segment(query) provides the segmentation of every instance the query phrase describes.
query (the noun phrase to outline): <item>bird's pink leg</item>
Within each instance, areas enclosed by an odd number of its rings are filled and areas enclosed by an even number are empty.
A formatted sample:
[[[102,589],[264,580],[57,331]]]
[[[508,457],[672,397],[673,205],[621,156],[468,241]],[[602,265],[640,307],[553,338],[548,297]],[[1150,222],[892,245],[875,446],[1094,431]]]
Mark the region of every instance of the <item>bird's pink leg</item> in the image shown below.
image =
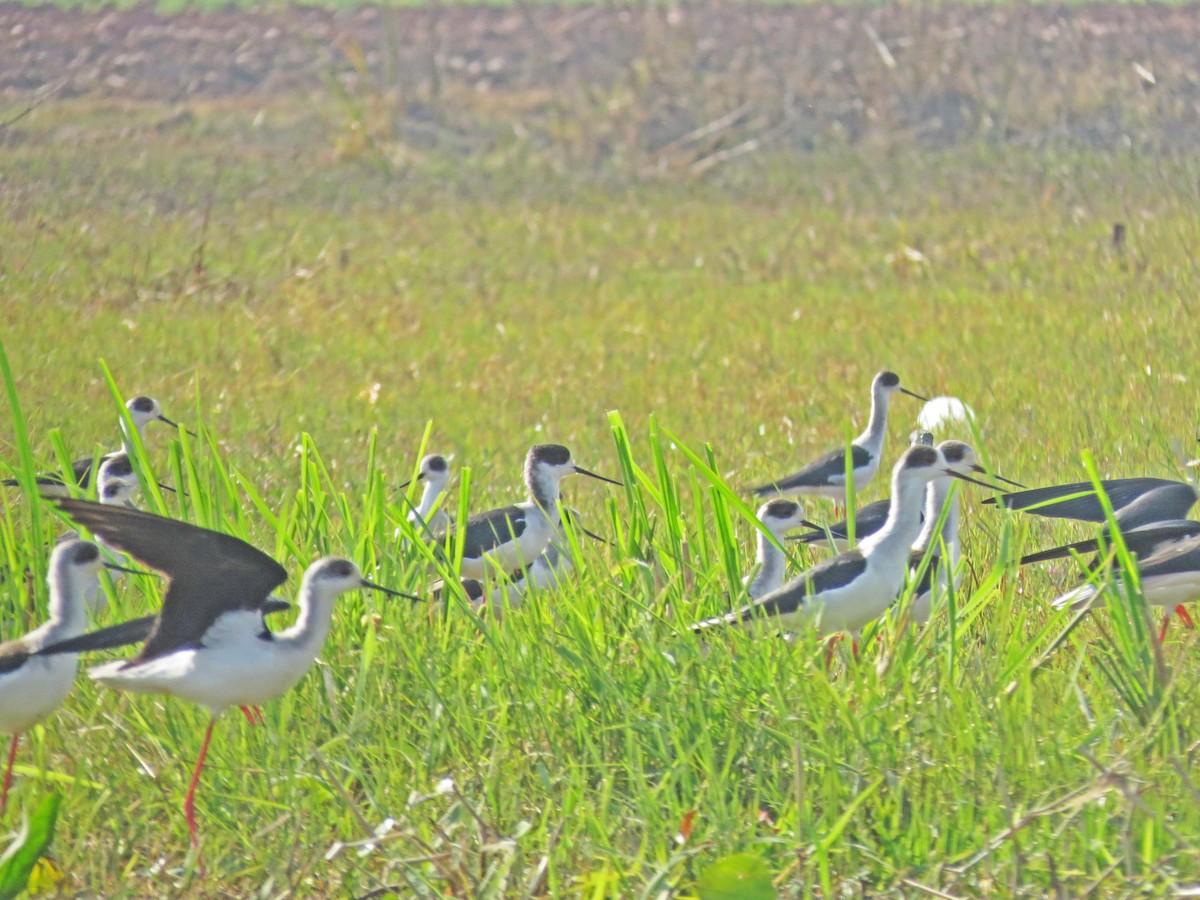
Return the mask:
[[[238,706],[251,726],[255,726],[265,724],[265,714],[260,706]]]
[[[199,845],[198,832],[195,817],[195,795],[208,750],[215,723],[215,717],[210,719],[195,767],[184,803],[184,808],[192,847],[199,855]],[[203,873],[203,866],[201,862],[200,867]]]
[[[1190,629],[1195,630],[1196,626],[1190,615],[1182,603],[1175,608],[1175,614],[1180,618],[1184,625]]]
[[[20,734],[13,734],[10,744],[2,789],[0,789],[0,817],[5,813],[7,806],[7,799],[13,778],[13,771],[14,763],[18,747]]]

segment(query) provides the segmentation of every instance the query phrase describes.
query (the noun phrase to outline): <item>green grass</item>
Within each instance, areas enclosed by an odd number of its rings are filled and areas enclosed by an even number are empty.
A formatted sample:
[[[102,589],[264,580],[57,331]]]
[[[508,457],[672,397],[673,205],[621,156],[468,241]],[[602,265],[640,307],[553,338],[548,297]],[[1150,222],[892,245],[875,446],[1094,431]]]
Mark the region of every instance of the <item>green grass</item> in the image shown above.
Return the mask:
[[[973,150],[889,159],[830,154],[795,163],[763,159],[700,183],[595,181],[486,161],[390,176],[359,159],[330,161],[337,134],[308,123],[302,148],[249,126],[253,111],[215,110],[183,138],[78,105],[37,109],[13,145],[0,206],[0,297],[14,402],[0,419],[3,460],[16,471],[115,443],[115,405],[101,359],[120,394],[149,393],[202,437],[184,441],[151,427],[146,456],[156,476],[187,491],[161,499],[166,512],[236,533],[277,556],[296,577],[319,554],[346,553],[395,589],[428,591],[425,559],[394,536],[406,508],[397,490],[424,448],[453,454],[473,510],[513,499],[528,445],[552,439],[570,445],[581,465],[626,481],[625,490],[568,481],[569,502],[616,546],[581,545],[579,577],[493,624],[454,602],[445,612],[353,594],[342,599],[322,661],[252,729],[236,713],[221,720],[198,803],[209,877],[195,880],[180,806],[206,717],[183,702],[100,692],[86,682],[22,746],[10,821],[52,791],[63,794],[53,855],[67,893],[140,896],[197,891],[263,896],[360,896],[389,884],[402,895],[642,897],[717,883],[717,859],[742,852],[761,858],[783,896],[921,895],[923,884],[957,896],[1166,894],[1200,880],[1196,636],[1175,629],[1157,657],[1137,605],[1120,602],[1083,619],[1048,604],[1076,576],[1070,566],[1017,573],[1010,562],[1025,548],[1081,533],[1065,525],[1007,519],[966,492],[965,551],[971,571],[949,610],[914,635],[886,625],[857,661],[803,633],[794,644],[730,634],[701,649],[685,627],[728,606],[756,535],[737,487],[787,471],[861,424],[870,376],[887,365],[918,392],[960,395],[980,413],[980,451],[1002,473],[1030,484],[1087,478],[1079,452],[1090,449],[1100,477],[1174,473],[1196,437],[1196,171],[1190,162]],[[0,557],[19,577],[0,585],[5,638],[41,616],[47,539],[60,527],[46,507],[8,494],[0,527]],[[106,620],[154,608],[155,581],[121,587]],[[911,430],[917,403],[895,399],[888,462]],[[1129,226],[1123,253],[1107,243],[1113,221]]]

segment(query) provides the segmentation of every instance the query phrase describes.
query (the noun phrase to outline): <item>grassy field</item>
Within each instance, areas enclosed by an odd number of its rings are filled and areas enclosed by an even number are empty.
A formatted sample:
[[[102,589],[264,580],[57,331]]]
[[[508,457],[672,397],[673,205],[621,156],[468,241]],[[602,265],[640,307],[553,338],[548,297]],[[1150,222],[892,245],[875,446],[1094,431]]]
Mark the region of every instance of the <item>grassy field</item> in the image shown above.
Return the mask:
[[[24,742],[7,827],[51,791],[63,796],[52,857],[66,895],[406,896],[753,897],[750,887],[723,888],[720,861],[769,881],[780,896],[1171,896],[1200,883],[1200,674],[1195,633],[1173,629],[1159,656],[1136,608],[1076,617],[1048,608],[1074,566],[1016,572],[1020,552],[1087,530],[1007,517],[965,492],[967,580],[947,611],[914,635],[887,628],[855,658],[840,648],[830,669],[814,635],[786,642],[732,635],[699,647],[686,626],[726,608],[753,556],[753,533],[736,489],[788,471],[862,426],[871,375],[888,366],[920,393],[958,395],[979,412],[979,435],[963,433],[1001,473],[1030,484],[1085,478],[1085,450],[1102,476],[1177,475],[1196,449],[1197,170],[1194,160],[1145,153],[992,146],[764,153],[701,178],[579,172],[497,150],[466,162],[430,155],[398,171],[362,142],[353,102],[327,96],[317,102],[199,104],[183,126],[164,105],[63,99],[38,107],[5,134],[0,220],[1,337],[37,465],[117,441],[107,367],[120,394],[149,393],[202,437],[187,443],[152,427],[145,443],[156,477],[188,488],[163,511],[241,535],[279,558],[296,577],[319,554],[349,554],[387,586],[424,595],[434,575],[394,534],[406,508],[399,489],[425,448],[451,454],[477,510],[516,498],[523,453],[538,441],[567,443],[582,466],[627,481],[624,489],[567,481],[569,500],[614,546],[585,543],[572,585],[491,623],[454,603],[445,611],[351,594],[342,600],[321,663],[253,729],[235,713],[221,720],[198,802],[208,875],[201,881],[189,857],[181,804],[206,717],[183,702],[102,693],[82,679],[67,704]],[[0,525],[0,556],[10,571],[33,572],[0,584],[4,638],[42,615],[49,511],[9,493]],[[155,607],[154,581],[120,588],[105,622]],[[905,441],[920,405],[895,399],[886,465]],[[18,416],[0,414],[2,460],[19,467]]]

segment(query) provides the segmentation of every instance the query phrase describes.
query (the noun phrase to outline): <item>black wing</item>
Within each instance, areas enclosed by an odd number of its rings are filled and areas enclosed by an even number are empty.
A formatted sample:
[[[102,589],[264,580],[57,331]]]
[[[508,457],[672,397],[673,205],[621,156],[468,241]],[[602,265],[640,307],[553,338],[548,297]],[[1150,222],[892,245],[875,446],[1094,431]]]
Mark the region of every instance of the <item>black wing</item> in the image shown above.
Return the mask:
[[[271,592],[286,581],[286,570],[272,558],[236,537],[133,509],[107,506],[83,500],[61,499],[55,502],[72,518],[109,544],[148,566],[164,573],[170,582],[158,620],[136,661],[143,661],[189,646],[196,646],[219,615],[235,610],[262,610]]]
[[[754,602],[728,615],[692,626],[692,630],[696,631],[716,625],[746,624],[761,617],[780,616],[793,613],[799,610],[813,597],[823,592],[845,586],[861,574],[866,566],[865,556],[856,549],[838,555],[813,567],[774,591],[765,595]]]
[[[146,640],[152,631],[157,620],[157,616],[152,615],[131,620],[48,645],[39,650],[36,655],[52,655],[66,653],[92,652],[119,648]],[[291,609],[292,604],[279,598],[270,597],[262,604],[263,616]]]
[[[55,655],[65,653],[79,653],[113,649],[145,641],[153,630],[158,617],[155,614],[120,623],[48,645],[42,648],[37,655]]]
[[[845,448],[837,448],[821,456],[794,474],[770,483],[751,488],[751,493],[758,497],[765,497],[803,487],[817,487],[830,485],[837,477],[845,477]],[[851,444],[852,465],[856,469],[866,466],[870,460],[870,455],[867,450],[856,444]]]
[[[1122,536],[1129,551],[1144,559],[1164,549],[1165,544],[1200,536],[1200,522],[1189,520],[1168,521],[1127,531],[1122,529]],[[1099,552],[1101,545],[1099,537],[1063,545],[1023,556],[1020,561],[1021,565],[1067,557],[1074,553],[1080,555]]]
[[[1144,560],[1139,562],[1139,572],[1144,583],[1146,578],[1179,574],[1193,574],[1200,570],[1200,538],[1192,538],[1173,544]]]
[[[856,539],[861,539],[877,532],[886,521],[891,499],[884,499],[867,505],[855,513]],[[826,535],[824,528],[803,533],[792,539],[804,543],[815,543],[825,540]],[[846,540],[848,536],[848,520],[842,520],[827,527],[830,534],[835,539]],[[922,521],[925,516],[922,510]]]
[[[1000,503],[1008,508],[1046,517],[1075,519],[1084,521],[1101,522],[1105,520],[1104,512],[1091,481],[1068,484],[1008,493],[995,498],[986,498],[983,503]],[[1100,482],[1114,510],[1118,513],[1148,493],[1168,488],[1157,495],[1167,505],[1178,504],[1185,491],[1189,499],[1187,507],[1174,512],[1166,508],[1157,520],[1181,518],[1196,500],[1195,490],[1187,483],[1155,478],[1126,478]]]
[[[476,559],[503,543],[519,538],[523,533],[526,526],[523,509],[519,506],[513,505],[472,516],[467,522],[464,534],[464,557]]]
[[[84,457],[72,461],[72,472],[76,484],[82,488],[89,487],[93,461],[93,457]],[[64,488],[66,484],[63,478],[58,473],[38,473],[35,478],[35,483],[41,488]],[[7,486],[16,486],[20,484],[19,480],[15,478],[7,478],[2,483]]]

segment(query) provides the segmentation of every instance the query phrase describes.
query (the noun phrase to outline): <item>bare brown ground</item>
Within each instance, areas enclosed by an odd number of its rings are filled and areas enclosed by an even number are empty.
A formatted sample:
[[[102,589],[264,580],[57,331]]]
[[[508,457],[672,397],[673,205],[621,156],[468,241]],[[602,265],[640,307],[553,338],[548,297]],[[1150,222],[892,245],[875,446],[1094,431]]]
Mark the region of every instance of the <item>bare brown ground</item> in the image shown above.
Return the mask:
[[[282,97],[364,102],[387,113],[369,124],[387,138],[421,150],[469,151],[515,137],[535,148],[558,147],[580,161],[631,157],[639,165],[698,168],[764,147],[800,152],[832,142],[888,148],[899,142],[940,146],[984,142],[1194,151],[1200,139],[1200,5],[771,5],[691,2],[677,5],[600,5],[488,7],[226,10],[162,15],[149,8],[93,12],[0,5],[0,122],[11,121],[33,104],[81,97],[174,104],[184,116],[190,104],[237,99],[265,102]]]

